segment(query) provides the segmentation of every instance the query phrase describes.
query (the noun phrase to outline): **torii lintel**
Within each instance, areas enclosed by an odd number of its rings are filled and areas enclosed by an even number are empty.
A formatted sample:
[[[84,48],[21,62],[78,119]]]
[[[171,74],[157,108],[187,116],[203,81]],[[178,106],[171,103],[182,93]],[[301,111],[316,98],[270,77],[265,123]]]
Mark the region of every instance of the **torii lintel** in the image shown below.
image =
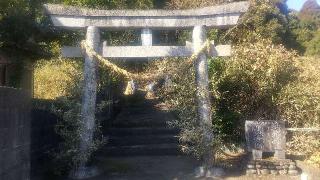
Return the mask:
[[[99,10],[51,4],[45,4],[44,7],[48,15],[50,16],[54,26],[69,28],[85,28],[89,26],[93,26],[101,28],[112,29],[135,29],[139,28],[162,29],[185,29],[192,28],[197,25],[202,25],[208,27],[223,29],[236,25],[240,16],[248,10],[250,2],[244,1],[242,2],[238,2],[215,6],[196,9],[180,10]]]

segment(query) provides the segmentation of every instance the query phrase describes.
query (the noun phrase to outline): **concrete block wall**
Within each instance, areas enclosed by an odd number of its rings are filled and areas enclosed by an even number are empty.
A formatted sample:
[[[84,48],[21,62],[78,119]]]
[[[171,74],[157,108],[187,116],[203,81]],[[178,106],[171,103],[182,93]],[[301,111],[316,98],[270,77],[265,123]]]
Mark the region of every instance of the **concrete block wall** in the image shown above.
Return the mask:
[[[30,93],[12,88],[0,87],[0,180],[30,180],[30,151],[31,135],[30,137],[31,128],[30,105],[31,107],[30,98]]]

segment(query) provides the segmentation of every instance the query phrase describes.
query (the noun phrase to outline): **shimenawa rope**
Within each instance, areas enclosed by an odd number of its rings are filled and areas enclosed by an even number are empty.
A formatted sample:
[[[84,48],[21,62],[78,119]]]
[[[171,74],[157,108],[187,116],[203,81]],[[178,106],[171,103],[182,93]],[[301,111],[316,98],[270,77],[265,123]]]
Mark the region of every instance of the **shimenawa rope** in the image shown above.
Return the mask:
[[[128,81],[126,89],[124,93],[126,95],[130,95],[134,94],[136,88],[133,80],[146,80],[157,79],[165,75],[163,73],[153,74],[138,74],[132,73],[120,67],[113,63],[109,60],[103,57],[87,44],[85,40],[81,42],[81,47],[82,51],[87,53],[89,56],[93,56],[94,57],[101,63],[105,66],[110,69],[114,72],[122,75],[126,77],[129,81]],[[207,40],[200,49],[191,55],[191,56],[187,61],[188,65],[194,62],[194,60],[198,58],[199,54],[200,54],[206,50],[209,51],[210,49],[210,44],[211,44],[209,40]]]

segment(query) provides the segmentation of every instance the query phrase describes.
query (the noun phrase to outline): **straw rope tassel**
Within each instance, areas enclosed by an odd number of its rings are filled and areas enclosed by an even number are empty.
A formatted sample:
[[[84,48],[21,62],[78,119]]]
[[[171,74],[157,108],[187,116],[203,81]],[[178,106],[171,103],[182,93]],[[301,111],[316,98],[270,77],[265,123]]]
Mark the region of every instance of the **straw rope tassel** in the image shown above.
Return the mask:
[[[127,82],[127,86],[125,90],[124,95],[128,95],[126,96],[130,95],[133,95],[135,93],[136,89],[136,88],[135,84],[133,80],[131,80]]]

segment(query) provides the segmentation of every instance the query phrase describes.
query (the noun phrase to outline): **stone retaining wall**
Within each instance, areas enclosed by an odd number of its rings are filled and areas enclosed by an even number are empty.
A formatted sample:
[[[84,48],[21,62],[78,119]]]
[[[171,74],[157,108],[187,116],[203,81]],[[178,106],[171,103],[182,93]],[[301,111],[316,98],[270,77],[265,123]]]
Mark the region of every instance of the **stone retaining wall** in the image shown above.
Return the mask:
[[[11,88],[0,87],[0,180],[30,180],[30,150],[31,138],[30,134],[31,126],[30,105],[31,107],[30,98],[30,93],[24,91]]]
[[[48,167],[48,166],[52,160],[52,152],[55,151],[58,146],[59,141],[59,137],[55,132],[55,126],[57,123],[57,117],[53,114],[47,111],[34,108],[31,112],[32,119],[31,124],[32,129],[31,130],[31,176],[38,176],[44,173]]]

